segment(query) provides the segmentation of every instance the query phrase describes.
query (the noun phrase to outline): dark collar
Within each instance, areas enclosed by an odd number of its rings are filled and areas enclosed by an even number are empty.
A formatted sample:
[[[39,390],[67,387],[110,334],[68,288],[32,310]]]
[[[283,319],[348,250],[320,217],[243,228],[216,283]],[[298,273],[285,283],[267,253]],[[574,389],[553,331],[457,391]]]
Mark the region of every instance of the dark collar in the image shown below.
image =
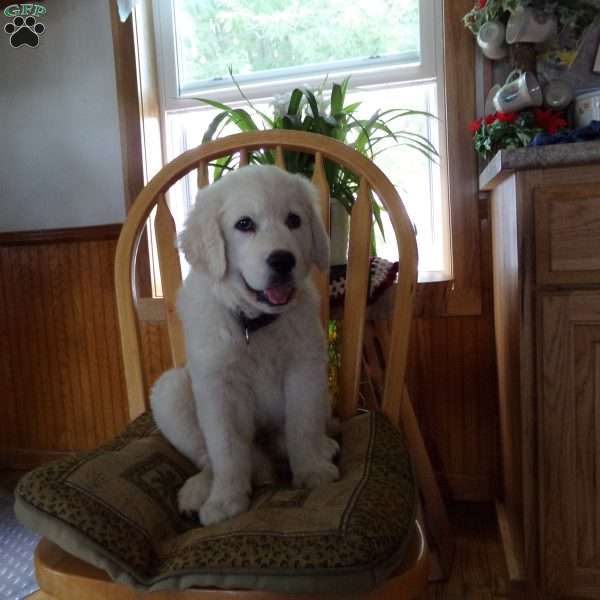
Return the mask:
[[[254,332],[268,325],[276,320],[280,316],[277,314],[273,314],[263,313],[254,318],[248,318],[241,310],[239,313],[239,320],[247,343],[249,343],[249,334]]]

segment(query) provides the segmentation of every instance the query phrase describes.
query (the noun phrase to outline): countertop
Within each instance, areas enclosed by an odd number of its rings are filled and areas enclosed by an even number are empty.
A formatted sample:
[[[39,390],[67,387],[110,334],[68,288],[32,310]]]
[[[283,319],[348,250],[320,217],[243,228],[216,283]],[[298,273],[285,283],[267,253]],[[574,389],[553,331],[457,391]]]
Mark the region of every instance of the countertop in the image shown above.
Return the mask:
[[[493,189],[499,182],[512,172],[520,170],[529,170],[581,165],[598,162],[600,167],[600,141],[592,141],[590,142],[583,142],[523,148],[512,150],[501,150],[496,154],[482,172],[479,179],[480,189],[484,191]]]

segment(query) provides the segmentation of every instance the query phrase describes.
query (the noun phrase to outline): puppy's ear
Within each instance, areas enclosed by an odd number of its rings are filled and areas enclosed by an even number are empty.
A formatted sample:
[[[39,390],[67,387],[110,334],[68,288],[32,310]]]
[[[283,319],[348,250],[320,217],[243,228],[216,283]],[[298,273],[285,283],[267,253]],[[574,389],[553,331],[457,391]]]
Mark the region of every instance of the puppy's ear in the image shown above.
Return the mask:
[[[303,177],[299,176],[302,182],[303,192],[307,200],[310,212],[310,222],[312,237],[312,242],[311,257],[312,261],[320,271],[327,271],[329,267],[330,254],[329,249],[329,237],[325,229],[321,215],[319,197],[317,189],[310,181]]]
[[[185,222],[183,230],[178,237],[178,245],[193,269],[210,274],[216,279],[220,279],[224,277],[227,265],[224,239],[218,217],[221,203],[221,196],[209,187],[201,190],[197,194],[195,206],[189,214]]]

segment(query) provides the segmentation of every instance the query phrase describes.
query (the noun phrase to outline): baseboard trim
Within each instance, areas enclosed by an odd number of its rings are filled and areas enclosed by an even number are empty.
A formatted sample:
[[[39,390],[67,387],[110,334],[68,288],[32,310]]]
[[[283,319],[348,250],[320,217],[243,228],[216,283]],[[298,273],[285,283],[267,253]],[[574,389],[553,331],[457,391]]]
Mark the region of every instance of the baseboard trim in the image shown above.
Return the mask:
[[[89,241],[114,240],[118,239],[122,225],[121,223],[113,224],[57,229],[26,231],[8,232],[0,233],[0,246],[7,246],[62,243]]]
[[[0,448],[0,469],[23,470],[27,470],[52,461],[61,459],[74,455],[75,451],[60,451],[48,450],[26,449],[4,449]]]

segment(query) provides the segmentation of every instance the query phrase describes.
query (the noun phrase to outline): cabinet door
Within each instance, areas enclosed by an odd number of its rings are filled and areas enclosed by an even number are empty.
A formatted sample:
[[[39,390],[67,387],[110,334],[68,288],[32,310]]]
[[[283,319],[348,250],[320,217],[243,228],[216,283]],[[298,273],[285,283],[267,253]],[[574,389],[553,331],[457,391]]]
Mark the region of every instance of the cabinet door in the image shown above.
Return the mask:
[[[539,405],[541,565],[542,584],[548,596],[600,598],[600,292],[571,292],[562,294],[542,294],[540,299],[541,319],[538,342],[540,400]]]
[[[538,284],[579,284],[600,283],[600,182],[583,184],[574,184],[550,187],[541,187],[535,190],[535,214],[536,232],[537,276]]]

